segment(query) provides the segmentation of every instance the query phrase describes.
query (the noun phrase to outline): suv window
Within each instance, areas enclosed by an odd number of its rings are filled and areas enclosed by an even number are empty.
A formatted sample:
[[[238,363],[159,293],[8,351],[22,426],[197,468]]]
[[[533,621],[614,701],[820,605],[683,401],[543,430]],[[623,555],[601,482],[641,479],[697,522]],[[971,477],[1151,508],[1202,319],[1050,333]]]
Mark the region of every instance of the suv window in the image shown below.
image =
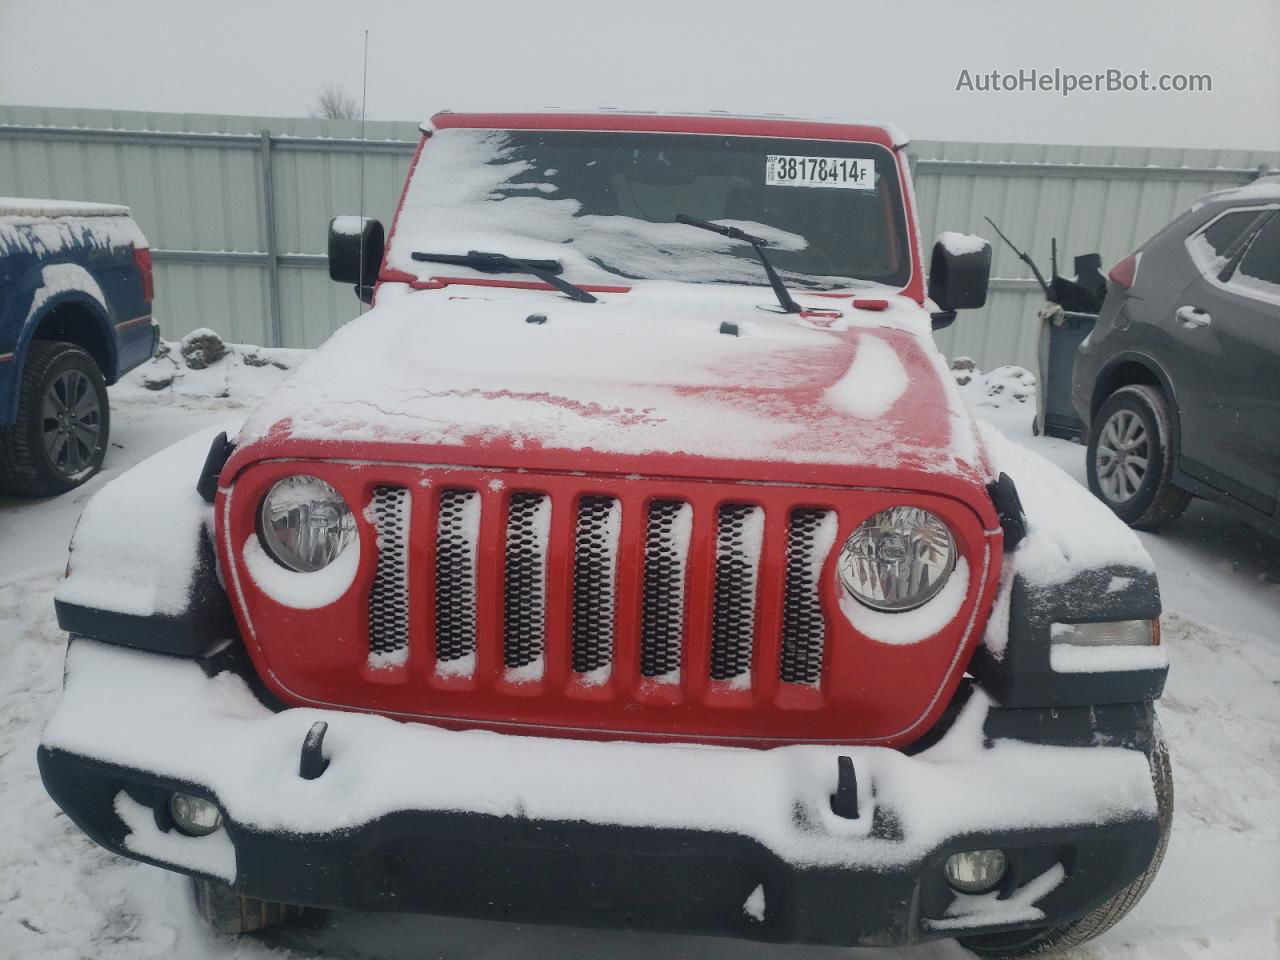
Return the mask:
[[[420,270],[409,258],[413,250],[452,254],[484,249],[529,259],[558,258],[572,281],[642,279],[763,284],[767,281],[750,246],[674,222],[677,212],[706,220],[725,221],[770,240],[770,257],[788,284],[810,289],[837,289],[872,282],[901,286],[911,279],[911,261],[896,159],[888,149],[872,143],[663,133],[445,129],[431,135],[409,185],[389,261],[399,269]]]
[[[1248,226],[1256,220],[1259,214],[1258,210],[1234,211],[1220,217],[1208,226],[1201,235],[1212,249],[1214,254],[1219,257],[1225,256],[1229,248]]]
[[[1252,241],[1245,255],[1241,260],[1237,272],[1240,277],[1263,281],[1280,287],[1280,212],[1273,216]]]

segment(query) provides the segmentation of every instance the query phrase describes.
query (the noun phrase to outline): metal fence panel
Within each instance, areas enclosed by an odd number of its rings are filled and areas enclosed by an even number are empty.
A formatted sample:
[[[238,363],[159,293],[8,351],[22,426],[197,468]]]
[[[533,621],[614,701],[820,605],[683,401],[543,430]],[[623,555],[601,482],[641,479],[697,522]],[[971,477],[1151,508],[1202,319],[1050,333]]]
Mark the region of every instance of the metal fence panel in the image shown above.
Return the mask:
[[[235,341],[315,347],[357,311],[351,290],[330,283],[324,270],[327,226],[332,215],[359,211],[363,184],[364,213],[389,223],[418,137],[417,122],[370,121],[362,143],[359,121],[0,106],[0,194],[127,203],[152,244],[156,271],[156,313],[168,338],[207,325]],[[937,339],[945,353],[972,356],[984,370],[1006,362],[1033,366],[1040,291],[1021,262],[995,238],[983,217],[990,216],[1049,273],[1049,240],[1057,236],[1060,270],[1070,276],[1072,256],[1097,250],[1110,266],[1206,192],[1246,182],[1261,164],[1280,168],[1280,155],[1262,152],[918,141],[912,145],[922,235],[927,247],[944,228],[996,239],[992,290],[986,308],[966,313]]]

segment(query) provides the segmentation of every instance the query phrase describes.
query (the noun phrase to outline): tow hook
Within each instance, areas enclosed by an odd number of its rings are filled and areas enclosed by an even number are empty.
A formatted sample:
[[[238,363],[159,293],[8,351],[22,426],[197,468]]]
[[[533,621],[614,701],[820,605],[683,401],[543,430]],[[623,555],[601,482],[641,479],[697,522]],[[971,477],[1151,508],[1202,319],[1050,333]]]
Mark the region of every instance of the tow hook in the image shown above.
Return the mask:
[[[851,757],[844,755],[837,757],[838,765],[838,775],[836,791],[830,795],[830,804],[832,812],[845,819],[858,820],[858,793],[856,771]]]
[[[316,721],[310,728],[305,737],[301,748],[299,774],[302,779],[309,780],[314,780],[321,776],[327,769],[329,762],[322,754],[323,741],[327,731],[327,723],[323,721]]]

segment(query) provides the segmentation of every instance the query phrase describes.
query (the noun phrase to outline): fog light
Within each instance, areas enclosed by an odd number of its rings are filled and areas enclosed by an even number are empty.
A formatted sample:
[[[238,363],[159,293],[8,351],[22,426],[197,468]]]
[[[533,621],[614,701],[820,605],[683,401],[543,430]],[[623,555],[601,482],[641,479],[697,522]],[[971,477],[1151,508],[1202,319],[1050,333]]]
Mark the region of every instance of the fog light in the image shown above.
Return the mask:
[[[174,823],[181,832],[190,836],[197,837],[209,835],[218,829],[222,822],[221,813],[216,805],[202,798],[181,793],[175,793],[170,796],[168,807]]]
[[[994,889],[1004,877],[1007,867],[1006,857],[1000,849],[961,852],[950,856],[945,863],[946,878],[951,887],[959,892],[967,894],[980,894]]]

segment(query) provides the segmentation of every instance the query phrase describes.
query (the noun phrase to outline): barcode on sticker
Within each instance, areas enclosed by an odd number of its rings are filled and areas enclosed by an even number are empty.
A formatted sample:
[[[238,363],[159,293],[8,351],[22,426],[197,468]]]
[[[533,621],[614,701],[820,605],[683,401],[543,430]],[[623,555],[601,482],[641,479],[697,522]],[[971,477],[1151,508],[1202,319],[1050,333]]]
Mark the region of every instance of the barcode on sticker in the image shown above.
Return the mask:
[[[766,155],[765,184],[772,186],[826,187],[873,190],[875,181],[873,161],[857,158],[813,157],[778,155]]]

